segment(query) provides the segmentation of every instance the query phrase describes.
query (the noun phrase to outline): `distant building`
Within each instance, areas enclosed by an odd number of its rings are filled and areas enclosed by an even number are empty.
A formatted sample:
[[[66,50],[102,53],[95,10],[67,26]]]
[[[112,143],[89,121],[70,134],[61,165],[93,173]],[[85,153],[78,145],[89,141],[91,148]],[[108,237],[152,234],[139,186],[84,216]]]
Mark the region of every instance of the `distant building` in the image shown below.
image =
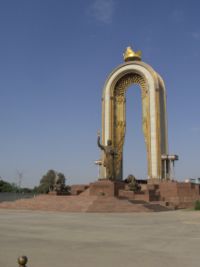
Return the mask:
[[[200,178],[188,178],[190,179],[186,179],[185,182],[187,183],[191,182],[190,183],[200,184]]]

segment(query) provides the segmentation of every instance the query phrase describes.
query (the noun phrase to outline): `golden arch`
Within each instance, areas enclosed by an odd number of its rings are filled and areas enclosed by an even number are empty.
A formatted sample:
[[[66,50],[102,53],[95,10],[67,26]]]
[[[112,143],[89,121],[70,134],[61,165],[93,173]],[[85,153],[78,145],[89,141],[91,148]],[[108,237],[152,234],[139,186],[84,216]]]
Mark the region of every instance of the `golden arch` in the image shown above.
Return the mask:
[[[166,108],[166,96],[164,82],[157,72],[156,72],[147,64],[140,61],[137,58],[132,61],[127,62],[119,66],[111,73],[106,82],[103,90],[102,105],[102,141],[104,146],[106,146],[108,140],[112,140],[113,149],[118,152],[113,161],[113,179],[120,180],[123,178],[123,148],[126,126],[126,91],[131,84],[139,84],[141,89],[142,101],[142,119],[143,131],[146,145],[148,168],[148,178],[159,179],[166,178],[166,171],[162,159],[162,155],[168,155],[167,125]],[[106,167],[102,163],[101,168],[101,178],[108,178]]]

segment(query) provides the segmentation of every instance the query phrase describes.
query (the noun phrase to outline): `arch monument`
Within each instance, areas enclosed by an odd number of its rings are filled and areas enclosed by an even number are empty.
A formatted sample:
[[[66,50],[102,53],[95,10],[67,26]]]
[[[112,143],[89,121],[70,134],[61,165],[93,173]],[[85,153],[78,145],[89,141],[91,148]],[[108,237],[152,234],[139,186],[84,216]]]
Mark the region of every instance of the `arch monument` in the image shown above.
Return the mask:
[[[167,124],[166,99],[166,92],[164,82],[162,78],[152,67],[141,60],[141,51],[135,52],[129,46],[123,54],[125,62],[114,69],[111,73],[106,81],[103,89],[102,104],[102,145],[100,142],[100,133],[98,136],[98,146],[101,148],[102,152],[101,160],[99,161],[100,169],[100,178],[119,181],[123,179],[123,147],[125,138],[126,126],[126,90],[133,84],[138,84],[141,89],[142,113],[142,124],[147,155],[148,171],[147,177],[150,179],[170,179],[173,160],[178,159],[176,155],[168,156],[168,149]]]

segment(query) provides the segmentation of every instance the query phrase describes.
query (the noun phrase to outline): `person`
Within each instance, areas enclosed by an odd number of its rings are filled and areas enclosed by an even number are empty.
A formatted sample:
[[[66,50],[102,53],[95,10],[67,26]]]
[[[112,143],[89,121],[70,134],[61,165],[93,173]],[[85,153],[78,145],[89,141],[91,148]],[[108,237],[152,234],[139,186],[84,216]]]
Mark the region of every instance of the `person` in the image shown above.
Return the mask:
[[[107,140],[107,145],[102,145],[100,141],[100,133],[98,132],[97,144],[99,148],[103,151],[103,162],[102,160],[103,165],[106,169],[106,178],[111,180],[114,179],[114,158],[117,154],[115,150],[113,149],[112,142],[111,140]]]

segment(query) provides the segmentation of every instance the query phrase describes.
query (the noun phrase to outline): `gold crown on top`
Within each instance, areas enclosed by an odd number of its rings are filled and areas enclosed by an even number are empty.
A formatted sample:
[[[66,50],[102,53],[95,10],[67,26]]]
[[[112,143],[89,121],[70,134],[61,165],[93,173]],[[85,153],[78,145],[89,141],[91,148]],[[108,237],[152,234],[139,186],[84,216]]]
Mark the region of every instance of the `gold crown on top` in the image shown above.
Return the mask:
[[[127,47],[123,55],[124,59],[125,62],[130,61],[137,60],[141,60],[141,58],[142,52],[140,50],[136,52],[134,52],[134,51],[130,46],[128,47]]]

